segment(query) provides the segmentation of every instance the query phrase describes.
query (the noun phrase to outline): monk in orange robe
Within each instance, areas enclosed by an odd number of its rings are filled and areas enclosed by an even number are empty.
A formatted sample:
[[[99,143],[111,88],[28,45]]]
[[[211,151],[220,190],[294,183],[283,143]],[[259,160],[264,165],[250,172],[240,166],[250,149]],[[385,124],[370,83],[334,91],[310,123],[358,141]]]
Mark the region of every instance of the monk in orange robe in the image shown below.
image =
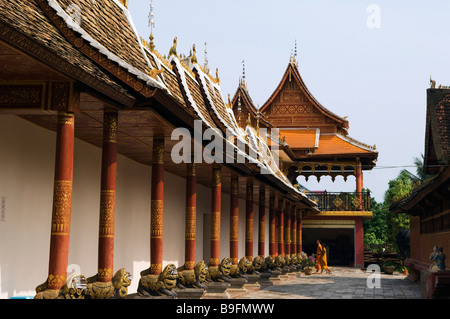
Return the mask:
[[[317,240],[317,259],[319,266],[316,272],[318,272],[320,268],[321,270],[320,274],[321,273],[323,273],[323,270],[326,270],[326,273],[329,274],[331,273],[327,265],[327,261],[326,248],[321,244],[320,240]]]

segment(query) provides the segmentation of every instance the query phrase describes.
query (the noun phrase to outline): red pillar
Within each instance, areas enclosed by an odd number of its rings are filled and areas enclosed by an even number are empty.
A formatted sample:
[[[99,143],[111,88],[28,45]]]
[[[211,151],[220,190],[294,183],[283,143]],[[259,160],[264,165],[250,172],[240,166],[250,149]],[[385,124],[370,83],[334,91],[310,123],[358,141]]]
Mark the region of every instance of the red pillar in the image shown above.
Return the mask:
[[[355,219],[355,267],[363,267],[364,265],[364,254],[363,239],[364,235],[363,226],[363,222],[362,217],[359,217]]]
[[[297,211],[297,254],[301,253],[302,251],[302,212],[301,209],[298,213]]]
[[[271,195],[269,199],[269,255],[273,257],[276,256],[276,214],[275,199],[274,195]]]
[[[164,138],[154,138],[153,141],[152,174],[151,197],[151,265],[150,270],[151,274],[158,275],[162,272],[163,250],[163,207],[164,185]]]
[[[185,270],[193,270],[195,267],[195,260],[196,230],[196,203],[197,187],[196,163],[188,163],[186,166],[186,199],[185,232]]]
[[[361,162],[359,157],[357,157],[356,160],[356,166],[355,170],[356,180],[356,191],[357,193],[361,193],[363,188],[363,182],[362,171],[362,167]]]
[[[285,205],[284,200],[280,199],[278,203],[278,219],[279,223],[278,224],[278,255],[281,255],[283,258],[285,254],[284,249],[284,213]]]
[[[60,290],[66,283],[68,261],[70,232],[72,193],[73,171],[74,139],[74,118],[73,114],[63,113],[58,114],[57,132],[54,189],[51,228],[51,235],[49,265],[48,289],[53,290]]]
[[[259,217],[258,246],[258,255],[264,258],[265,254],[265,216],[266,212],[265,199],[265,189],[261,187],[259,194]]]
[[[115,207],[116,187],[117,151],[117,139],[118,117],[117,112],[105,112],[103,123],[103,139],[102,160],[101,183],[100,213],[99,230],[98,265],[98,281],[103,282],[110,282],[113,276],[114,250]]]
[[[210,266],[218,266],[220,263],[220,237],[221,215],[221,171],[220,167],[213,167],[212,174],[213,183],[212,192],[212,200],[211,233],[211,255]]]
[[[295,206],[292,206],[291,209],[291,254],[297,254],[297,210]]]
[[[239,208],[238,185],[238,178],[239,177],[235,176],[231,178],[231,183],[230,206],[230,259],[233,265],[238,265],[238,247],[239,241],[238,243],[239,233]]]
[[[253,196],[253,185],[248,182],[246,190],[246,236],[245,255],[248,260],[251,261],[253,260],[253,223],[254,219]]]
[[[285,210],[284,227],[284,247],[285,251],[284,251],[286,255],[290,255],[291,247],[290,248],[291,242],[291,227],[290,208],[291,204],[287,203]]]

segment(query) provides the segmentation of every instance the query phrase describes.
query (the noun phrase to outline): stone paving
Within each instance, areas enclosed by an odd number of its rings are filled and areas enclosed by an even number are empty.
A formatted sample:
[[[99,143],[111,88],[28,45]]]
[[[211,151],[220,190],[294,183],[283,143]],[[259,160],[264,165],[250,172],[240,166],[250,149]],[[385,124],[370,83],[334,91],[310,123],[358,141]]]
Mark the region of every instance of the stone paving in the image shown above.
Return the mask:
[[[368,279],[371,274],[360,269],[341,267],[331,267],[332,274],[313,274],[308,276],[303,273],[296,276],[292,276],[287,280],[280,281],[271,286],[251,291],[238,297],[240,299],[421,299],[421,289],[419,284],[409,281],[405,275],[395,273],[391,275],[380,273],[380,288],[370,288],[367,283]],[[375,283],[375,281],[369,279],[370,283]]]

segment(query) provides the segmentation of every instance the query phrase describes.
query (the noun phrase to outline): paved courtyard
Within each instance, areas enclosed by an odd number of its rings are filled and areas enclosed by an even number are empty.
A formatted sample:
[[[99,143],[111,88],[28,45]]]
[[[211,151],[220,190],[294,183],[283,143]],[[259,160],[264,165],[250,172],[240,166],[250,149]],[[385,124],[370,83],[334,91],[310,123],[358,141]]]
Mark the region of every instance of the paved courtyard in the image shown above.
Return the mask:
[[[379,288],[369,288],[367,282],[370,274],[360,269],[340,267],[331,267],[332,274],[314,274],[307,276],[303,273],[298,278],[292,277],[288,280],[282,281],[259,290],[252,291],[238,298],[243,299],[421,299],[421,294],[420,285],[407,280],[405,275],[398,274],[388,275],[380,272]],[[376,280],[368,280],[373,284]]]

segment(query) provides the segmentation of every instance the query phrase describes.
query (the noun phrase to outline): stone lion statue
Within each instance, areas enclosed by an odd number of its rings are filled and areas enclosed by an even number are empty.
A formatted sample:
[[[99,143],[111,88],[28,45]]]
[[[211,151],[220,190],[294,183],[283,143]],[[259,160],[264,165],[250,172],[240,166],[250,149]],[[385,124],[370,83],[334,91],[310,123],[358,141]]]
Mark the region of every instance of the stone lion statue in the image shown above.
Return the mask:
[[[253,273],[258,274],[259,274],[262,272],[264,272],[266,267],[264,259],[260,256],[259,255],[255,257],[252,263]]]
[[[222,259],[221,263],[217,266],[209,266],[209,278],[213,281],[225,282],[229,282],[231,281],[230,272],[231,267],[231,263],[230,259],[227,257],[223,259]]]
[[[137,292],[139,296],[147,296],[151,295],[162,296],[164,295],[175,298],[177,297],[176,293],[170,290],[176,288],[178,275],[177,269],[174,264],[168,264],[164,269],[159,275],[155,275],[150,273],[150,269],[145,270],[140,273],[141,277],[138,286]]]
[[[182,288],[195,288],[208,289],[204,284],[207,280],[208,272],[208,268],[204,261],[200,261],[202,262],[197,263],[194,270],[185,270],[184,266],[177,268],[178,274],[178,278],[177,287]]]
[[[246,257],[242,257],[239,261],[238,266],[241,277],[246,278],[246,276],[245,275],[249,273],[251,265],[251,263]]]
[[[271,255],[270,255],[265,258],[265,262],[267,269],[271,271],[274,270],[278,270],[276,265],[275,262],[275,261]]]
[[[35,299],[84,299],[86,292],[86,288],[87,280],[85,276],[80,274],[74,274],[68,278],[66,284],[59,290],[52,289],[48,289],[48,279],[42,284],[36,287],[36,292]]]
[[[98,282],[98,274],[88,279],[87,289],[86,294],[86,299],[122,299],[126,297],[128,293],[128,288],[131,283],[131,274],[122,267],[114,276],[111,282]]]

